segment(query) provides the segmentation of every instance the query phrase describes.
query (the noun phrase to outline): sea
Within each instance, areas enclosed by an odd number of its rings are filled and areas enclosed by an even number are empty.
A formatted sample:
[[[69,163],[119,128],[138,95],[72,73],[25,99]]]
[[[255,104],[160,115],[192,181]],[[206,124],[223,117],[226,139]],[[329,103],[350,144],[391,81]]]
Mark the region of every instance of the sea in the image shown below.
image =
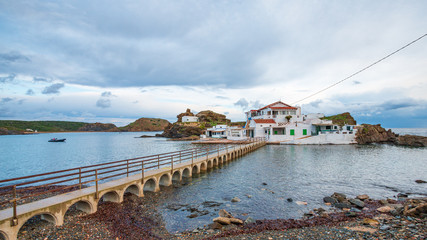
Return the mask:
[[[415,183],[415,179],[427,180],[427,148],[402,147],[387,145],[311,145],[307,146],[285,145],[268,145],[227,164],[213,169],[181,184],[163,189],[159,200],[160,210],[167,227],[170,232],[189,230],[209,224],[222,208],[243,219],[250,217],[257,219],[300,218],[305,211],[324,206],[322,198],[337,192],[343,193],[351,197],[364,193],[376,199],[394,198],[401,192],[413,197],[427,196],[427,185]],[[92,133],[45,133],[41,134],[0,136],[0,180],[94,164],[192,148],[196,146],[188,142],[172,141],[162,138],[138,138],[142,135],[153,135],[157,132]],[[427,129],[392,129],[395,133],[427,136]],[[205,214],[194,218],[188,218],[192,213],[185,207],[178,209],[169,207],[174,204],[196,208]],[[66,142],[51,143],[47,140],[54,138],[67,138]],[[238,197],[241,202],[230,202],[233,197]],[[297,205],[297,201],[307,202],[307,205]],[[205,202],[214,203],[215,207],[206,205]]]

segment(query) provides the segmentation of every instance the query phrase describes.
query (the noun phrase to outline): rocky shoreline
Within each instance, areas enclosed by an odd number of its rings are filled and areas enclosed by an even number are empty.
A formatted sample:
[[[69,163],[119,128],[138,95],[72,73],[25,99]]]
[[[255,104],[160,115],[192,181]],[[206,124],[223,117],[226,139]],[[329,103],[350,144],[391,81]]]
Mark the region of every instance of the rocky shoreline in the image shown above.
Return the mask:
[[[374,125],[366,124],[362,124],[360,129],[356,132],[356,140],[358,144],[362,145],[375,143],[386,144],[390,144],[399,146],[422,147],[427,147],[427,137],[414,135],[400,135],[395,133],[390,130],[385,130],[380,124]]]
[[[358,239],[425,239],[427,235],[427,198],[410,199],[401,194],[395,199],[374,200],[365,195],[359,195],[353,199],[337,192],[324,198],[325,207],[314,209],[304,214],[301,219],[254,220],[249,217],[245,219],[238,219],[224,209],[220,209],[218,217],[213,217],[211,224],[193,230],[177,233],[169,233],[166,229],[165,224],[159,211],[159,198],[164,198],[167,194],[157,193],[147,193],[142,199],[131,194],[126,195],[123,204],[104,202],[100,204],[97,213],[87,215],[75,209],[71,209],[66,215],[64,225],[57,227],[35,219],[24,225],[17,239],[159,239],[274,239],[278,238],[293,239],[347,239],[351,238]],[[208,202],[203,203],[216,208],[215,202]],[[175,203],[178,209],[185,207]]]

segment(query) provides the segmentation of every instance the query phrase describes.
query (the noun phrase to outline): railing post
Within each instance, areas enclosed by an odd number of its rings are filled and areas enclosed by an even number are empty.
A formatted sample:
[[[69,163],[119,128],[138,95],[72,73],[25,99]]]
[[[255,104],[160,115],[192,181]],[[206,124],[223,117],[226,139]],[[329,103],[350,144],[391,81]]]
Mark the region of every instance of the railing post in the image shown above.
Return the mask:
[[[81,176],[81,168],[79,168],[79,185],[80,191],[82,189]]]
[[[209,149],[205,150],[207,151],[206,154],[206,160],[208,160]]]
[[[171,174],[173,174],[173,162],[174,164],[173,160],[173,156],[171,156]]]
[[[193,166],[194,158],[194,151],[192,151],[192,159],[191,166]],[[197,153],[197,150],[196,151]]]
[[[144,181],[144,162],[142,159],[141,164],[142,178],[141,182],[143,185]]]
[[[217,146],[217,157],[219,157],[219,146]]]
[[[98,171],[99,170],[95,169],[95,176],[96,188],[95,199],[98,199],[99,198],[98,187]]]
[[[129,160],[127,160],[127,177],[129,177]]]
[[[158,169],[160,169],[160,156],[158,154]]]
[[[17,212],[17,207],[16,190],[16,185],[14,185],[13,188],[13,217],[11,222],[11,226],[15,226],[18,225]]]
[[[180,164],[182,161],[182,151],[180,151],[180,157],[179,155],[180,159]]]

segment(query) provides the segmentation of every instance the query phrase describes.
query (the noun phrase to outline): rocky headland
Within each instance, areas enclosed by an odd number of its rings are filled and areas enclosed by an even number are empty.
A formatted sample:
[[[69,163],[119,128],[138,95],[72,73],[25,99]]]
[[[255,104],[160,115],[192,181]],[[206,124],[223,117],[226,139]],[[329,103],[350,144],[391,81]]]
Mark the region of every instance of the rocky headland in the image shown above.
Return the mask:
[[[98,123],[90,123],[78,129],[78,131],[83,131],[98,132],[102,131],[103,132],[116,132],[121,131],[113,124],[107,124],[96,122]]]
[[[203,134],[205,129],[213,126],[219,124],[230,124],[231,122],[226,116],[222,114],[216,113],[210,110],[205,110],[200,112],[194,115],[189,108],[183,113],[177,115],[177,122],[170,124],[165,128],[163,133],[156,136],[169,138],[173,139],[188,140],[197,140],[201,134]],[[188,123],[182,122],[182,116],[198,116],[198,122]]]
[[[385,144],[389,144],[401,146],[422,147],[427,147],[427,137],[422,136],[410,135],[400,135],[393,132],[389,129],[389,130],[384,129],[380,124],[374,125],[366,124],[362,124],[358,130],[356,134],[356,139],[357,143],[362,145],[376,143]]]
[[[124,127],[122,127],[118,128],[122,131],[136,132],[143,131],[162,131],[170,124],[168,120],[157,118],[140,118],[134,122]]]

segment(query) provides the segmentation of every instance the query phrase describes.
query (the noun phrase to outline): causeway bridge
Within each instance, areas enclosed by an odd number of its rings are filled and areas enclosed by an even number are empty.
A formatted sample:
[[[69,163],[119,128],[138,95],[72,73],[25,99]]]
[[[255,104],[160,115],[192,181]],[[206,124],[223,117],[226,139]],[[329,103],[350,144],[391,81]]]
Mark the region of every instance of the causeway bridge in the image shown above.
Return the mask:
[[[196,174],[233,160],[267,144],[264,139],[252,139],[251,141],[234,145],[222,145],[203,147],[129,159],[51,172],[11,179],[0,180],[0,220],[0,240],[12,240],[17,239],[19,230],[27,221],[35,216],[59,226],[63,224],[66,212],[72,206],[88,214],[96,213],[99,201],[123,202],[124,193],[131,193],[140,197],[144,197],[144,191],[160,191],[160,186],[170,186],[173,181],[180,181],[184,178],[189,178]]]

